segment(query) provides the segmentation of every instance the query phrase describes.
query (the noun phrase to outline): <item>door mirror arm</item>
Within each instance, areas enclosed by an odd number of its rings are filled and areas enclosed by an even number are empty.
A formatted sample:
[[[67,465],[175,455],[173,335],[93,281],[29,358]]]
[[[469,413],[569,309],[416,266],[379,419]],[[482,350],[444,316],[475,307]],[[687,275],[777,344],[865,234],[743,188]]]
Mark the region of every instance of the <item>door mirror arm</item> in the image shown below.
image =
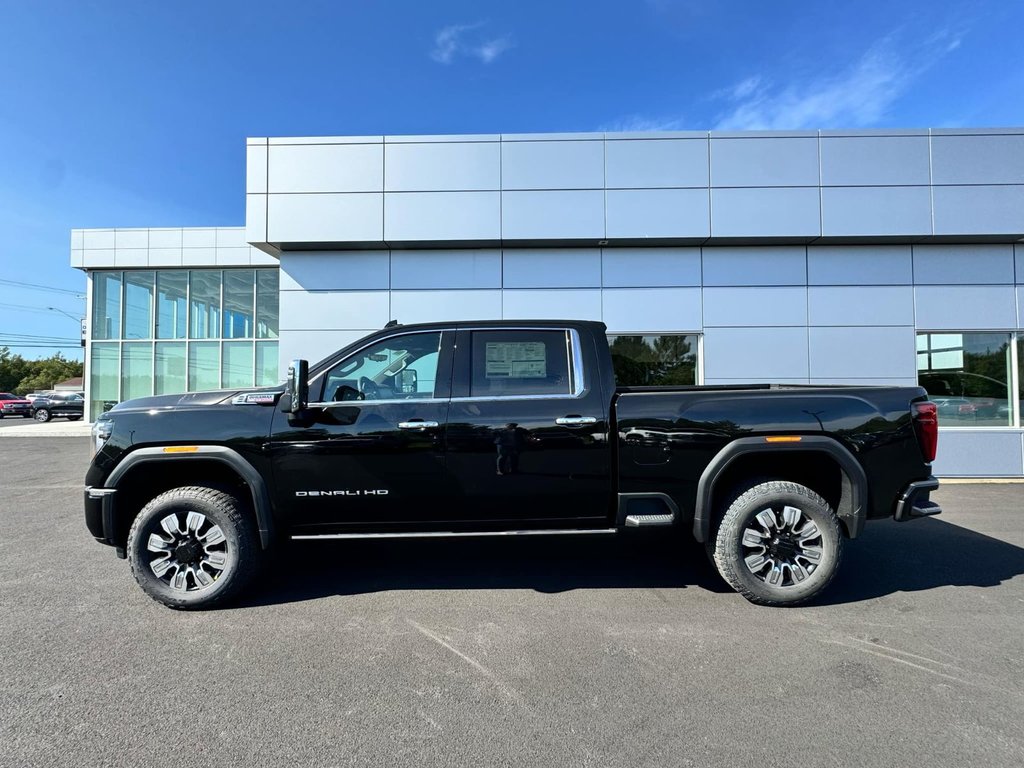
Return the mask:
[[[286,393],[290,396],[285,401],[285,409],[291,414],[296,415],[307,409],[309,401],[308,386],[308,361],[301,359],[293,359],[290,364],[288,369]]]

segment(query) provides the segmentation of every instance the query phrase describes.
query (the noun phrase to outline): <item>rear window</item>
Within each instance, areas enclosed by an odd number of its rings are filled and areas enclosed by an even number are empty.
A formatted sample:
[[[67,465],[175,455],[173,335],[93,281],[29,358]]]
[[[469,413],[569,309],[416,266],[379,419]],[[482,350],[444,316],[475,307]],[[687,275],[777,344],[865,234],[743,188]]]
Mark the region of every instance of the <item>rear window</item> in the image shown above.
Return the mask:
[[[472,369],[470,397],[492,397],[534,395],[567,395],[572,393],[567,332],[560,330],[527,330],[497,331],[477,331],[472,333]]]
[[[13,394],[9,393],[0,393],[0,400],[20,400],[21,398]]]

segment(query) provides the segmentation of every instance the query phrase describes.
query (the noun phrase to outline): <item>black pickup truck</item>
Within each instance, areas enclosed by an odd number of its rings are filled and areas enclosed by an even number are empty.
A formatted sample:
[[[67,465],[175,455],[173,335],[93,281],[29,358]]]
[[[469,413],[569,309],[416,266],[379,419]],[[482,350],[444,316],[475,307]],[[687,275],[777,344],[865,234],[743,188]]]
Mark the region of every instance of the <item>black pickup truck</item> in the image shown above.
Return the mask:
[[[138,584],[155,599],[173,608],[205,608],[239,592],[277,541],[289,540],[518,534],[611,534],[652,527],[682,530],[702,542],[723,579],[755,604],[792,606],[825,589],[839,567],[844,539],[858,537],[867,519],[892,518],[901,521],[941,512],[927,496],[938,485],[930,470],[937,443],[937,410],[921,387],[711,386],[619,387],[603,323],[576,321],[499,321],[400,326],[394,323],[312,366],[293,360],[285,388],[148,397],[122,403],[98,418],[93,429],[95,454],[86,478],[85,511],[89,532],[127,558]]]

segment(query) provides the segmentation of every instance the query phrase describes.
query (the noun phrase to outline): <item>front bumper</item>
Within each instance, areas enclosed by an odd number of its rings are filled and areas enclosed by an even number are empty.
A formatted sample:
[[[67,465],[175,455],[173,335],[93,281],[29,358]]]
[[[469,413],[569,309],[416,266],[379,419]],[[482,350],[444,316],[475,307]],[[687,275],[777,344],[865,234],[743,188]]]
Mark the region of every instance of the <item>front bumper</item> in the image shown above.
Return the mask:
[[[894,516],[895,521],[904,522],[908,520],[937,515],[942,512],[941,506],[929,499],[930,492],[936,490],[939,486],[938,480],[934,477],[930,477],[926,480],[921,480],[910,483],[897,500]]]
[[[116,489],[96,488],[86,486],[84,490],[84,504],[86,523],[87,528],[97,541],[113,546],[117,546],[116,537],[114,507]]]

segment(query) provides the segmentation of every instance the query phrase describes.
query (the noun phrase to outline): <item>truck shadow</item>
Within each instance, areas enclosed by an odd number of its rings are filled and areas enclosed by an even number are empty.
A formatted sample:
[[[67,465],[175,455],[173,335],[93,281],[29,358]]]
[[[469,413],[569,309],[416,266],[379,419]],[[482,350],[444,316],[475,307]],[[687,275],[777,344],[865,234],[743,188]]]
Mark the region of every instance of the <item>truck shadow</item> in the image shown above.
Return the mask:
[[[814,604],[823,605],[857,602],[900,592],[913,592],[949,586],[993,587],[1024,573],[1024,548],[935,518],[901,524],[890,520],[870,522],[857,540],[847,543],[842,566],[833,583]]]
[[[238,604],[242,607],[298,602],[338,595],[351,595],[396,590],[532,589],[546,594],[580,589],[681,588],[694,587],[718,593],[732,592],[715,573],[702,548],[680,532],[638,532],[612,536],[323,541],[292,544],[279,551],[261,579]],[[828,590],[811,604],[834,605],[857,602],[900,592],[912,592],[948,586],[992,587],[1024,573],[1024,549],[935,518],[904,525],[888,521],[870,523],[860,539],[847,543],[841,570]]]

